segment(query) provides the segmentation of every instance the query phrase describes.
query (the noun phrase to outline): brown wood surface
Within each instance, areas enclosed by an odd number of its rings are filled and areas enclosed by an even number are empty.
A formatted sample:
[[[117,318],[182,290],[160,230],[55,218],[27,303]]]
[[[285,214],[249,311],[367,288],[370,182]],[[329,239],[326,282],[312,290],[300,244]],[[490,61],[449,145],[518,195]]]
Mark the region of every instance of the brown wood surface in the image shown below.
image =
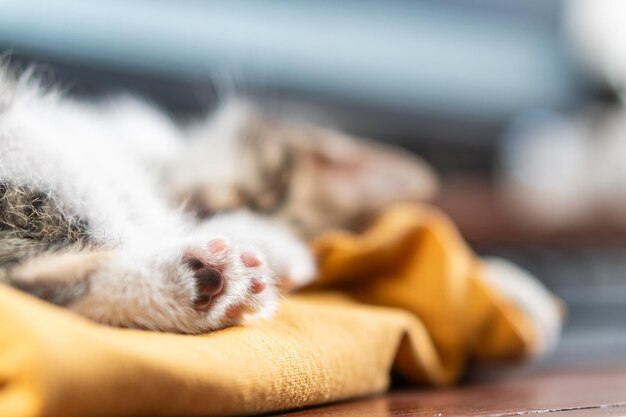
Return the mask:
[[[595,416],[626,416],[626,366],[618,369],[589,370],[585,369],[562,371],[547,371],[531,375],[511,377],[473,385],[469,385],[447,390],[429,390],[425,389],[397,390],[381,396],[281,414],[285,417],[333,416],[338,417],[361,416],[365,417],[408,416],[447,417],[454,416],[517,416],[550,414],[555,417],[566,416],[570,417]]]

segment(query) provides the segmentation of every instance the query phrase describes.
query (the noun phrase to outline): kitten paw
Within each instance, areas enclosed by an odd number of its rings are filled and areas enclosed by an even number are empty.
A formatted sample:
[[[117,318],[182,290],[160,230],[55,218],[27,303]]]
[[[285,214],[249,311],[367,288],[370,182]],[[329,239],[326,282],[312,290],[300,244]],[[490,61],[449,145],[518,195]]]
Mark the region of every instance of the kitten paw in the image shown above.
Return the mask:
[[[194,283],[192,304],[195,311],[204,316],[205,323],[211,330],[239,323],[243,318],[255,315],[268,316],[275,308],[277,298],[274,280],[274,273],[270,268],[261,251],[257,247],[235,244],[224,238],[219,237],[210,240],[202,246],[185,249],[182,261],[184,266],[191,275]]]
[[[233,319],[247,312],[264,308],[256,297],[273,284],[273,273],[269,271],[262,256],[256,251],[252,249],[242,250],[235,249],[225,238],[216,238],[211,240],[200,250],[196,248],[187,250],[183,257],[183,262],[193,275],[195,291],[193,303],[194,308],[201,312],[207,312],[218,303],[217,298],[224,295],[231,299],[237,299],[235,304],[228,305],[224,311],[227,318]],[[242,294],[249,296],[244,300],[240,300]]]

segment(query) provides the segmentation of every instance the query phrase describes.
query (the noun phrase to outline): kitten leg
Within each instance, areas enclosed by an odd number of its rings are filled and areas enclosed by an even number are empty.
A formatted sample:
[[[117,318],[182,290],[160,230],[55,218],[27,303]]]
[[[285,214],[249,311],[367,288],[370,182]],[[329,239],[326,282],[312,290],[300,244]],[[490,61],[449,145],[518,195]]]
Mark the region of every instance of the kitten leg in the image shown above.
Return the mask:
[[[161,248],[124,249],[90,276],[90,291],[67,308],[100,322],[118,326],[187,333],[200,333],[238,324],[251,317],[267,317],[276,309],[278,298],[274,283],[274,275],[260,250],[248,244],[242,244],[231,238],[215,234],[202,234],[202,238],[194,238]]]
[[[201,333],[237,324],[251,316],[269,316],[276,307],[278,298],[273,275],[261,251],[249,245],[241,245],[221,237],[210,237],[159,249],[152,248],[148,251],[128,249],[123,250],[71,252],[41,255],[9,270],[7,282],[11,285],[46,300],[65,307],[95,321],[116,326],[186,333]]]
[[[116,326],[186,333],[200,333],[238,324],[249,318],[270,316],[276,308],[278,300],[278,286],[294,287],[306,284],[314,274],[313,260],[307,248],[285,230],[249,213],[236,213],[217,217],[197,226],[192,235],[164,246],[156,245],[152,242],[128,244],[123,248],[107,250],[101,248],[76,250],[68,249],[61,252],[43,254],[18,264],[9,270],[7,283],[43,299],[63,306],[95,321]]]

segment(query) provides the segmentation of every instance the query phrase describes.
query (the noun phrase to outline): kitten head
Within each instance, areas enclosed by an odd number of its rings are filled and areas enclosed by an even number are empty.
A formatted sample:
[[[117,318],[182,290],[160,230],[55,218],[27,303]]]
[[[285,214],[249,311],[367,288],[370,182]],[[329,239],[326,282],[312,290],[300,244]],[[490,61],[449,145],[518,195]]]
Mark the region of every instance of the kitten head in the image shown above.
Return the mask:
[[[314,127],[293,125],[255,113],[248,108],[240,108],[224,110],[217,118],[215,125],[221,126],[220,130],[206,133],[223,137],[226,130],[235,149],[231,154],[230,174],[216,182],[206,179],[196,181],[193,189],[177,187],[181,195],[188,199],[188,207],[203,215],[225,210],[245,207],[281,220],[302,236],[308,238],[330,229],[355,229],[386,205],[400,201],[418,201],[432,198],[438,187],[436,176],[427,164],[416,156],[402,150],[341,134],[337,132]],[[211,138],[220,150],[220,139]],[[229,153],[220,151],[223,158]],[[220,169],[220,175],[229,170]]]

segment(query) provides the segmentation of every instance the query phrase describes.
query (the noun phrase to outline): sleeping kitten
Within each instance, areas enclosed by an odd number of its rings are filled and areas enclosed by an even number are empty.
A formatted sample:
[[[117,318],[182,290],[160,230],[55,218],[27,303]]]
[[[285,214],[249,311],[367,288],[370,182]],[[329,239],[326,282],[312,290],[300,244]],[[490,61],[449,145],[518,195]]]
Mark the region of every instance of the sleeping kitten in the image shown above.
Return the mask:
[[[13,77],[8,70],[0,70],[0,280],[99,322],[117,326],[187,333],[207,332],[239,323],[249,317],[266,317],[276,309],[279,287],[292,288],[307,284],[315,274],[314,260],[303,242],[295,236],[308,237],[332,227],[355,227],[384,204],[400,199],[413,200],[428,196],[435,188],[434,176],[421,162],[398,152],[360,143],[337,134],[309,128],[298,128],[254,114],[250,108],[237,104],[227,104],[211,119],[183,128],[146,103],[128,96],[94,104],[70,99],[54,90],[47,91],[31,76]]]

